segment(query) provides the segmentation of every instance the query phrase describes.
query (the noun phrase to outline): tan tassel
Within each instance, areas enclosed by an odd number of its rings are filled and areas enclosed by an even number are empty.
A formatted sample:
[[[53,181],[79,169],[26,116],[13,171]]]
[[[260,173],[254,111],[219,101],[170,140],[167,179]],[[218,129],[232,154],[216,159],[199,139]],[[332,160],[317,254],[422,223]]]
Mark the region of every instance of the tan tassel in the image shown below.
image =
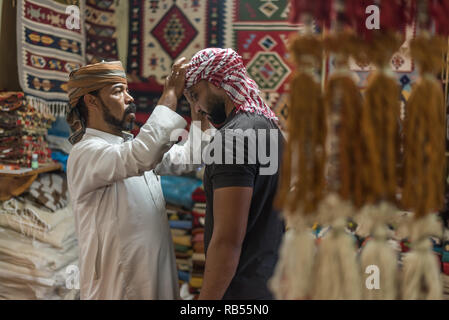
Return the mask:
[[[324,147],[326,134],[325,125],[326,113],[323,105],[320,85],[313,75],[313,68],[319,66],[322,54],[322,44],[316,36],[299,36],[292,41],[291,51],[298,67],[291,82],[290,104],[288,122],[289,136],[281,171],[281,185],[276,202],[277,206],[287,208],[289,212],[297,212],[299,204],[303,213],[308,214],[314,211],[323,194],[324,188],[324,174],[325,152]]]
[[[310,295],[312,283],[311,283],[315,254],[316,250],[315,239],[302,214],[291,215],[293,220],[292,227],[288,230],[284,236],[280,251],[279,261],[275,269],[273,276],[269,281],[269,288],[273,291],[275,299],[286,300],[291,300],[308,299]]]
[[[312,293],[312,299],[329,299],[333,300],[338,299],[353,300],[362,298],[362,285],[360,265],[357,260],[357,255],[355,241],[345,230],[347,223],[345,217],[353,215],[354,210],[351,204],[346,201],[342,201],[338,195],[334,194],[329,194],[321,203],[319,207],[318,216],[319,221],[331,222],[331,229],[321,240],[318,248],[314,270]]]
[[[376,65],[377,70],[369,83],[364,95],[364,101],[361,119],[361,138],[363,142],[363,157],[364,167],[362,175],[363,185],[364,203],[375,203],[381,200],[388,201],[395,205],[398,188],[397,168],[399,149],[399,136],[400,106],[399,96],[400,92],[399,86],[395,78],[386,71],[387,66],[392,55],[400,46],[400,41],[395,34],[375,34],[368,47],[366,43],[362,48],[366,57]]]
[[[368,205],[363,207],[359,216],[365,216],[362,222],[368,225],[361,225],[357,231],[358,234],[363,234],[367,237],[366,230],[372,237],[363,248],[360,256],[360,260],[362,271],[366,271],[371,266],[377,266],[379,278],[379,288],[370,288],[367,282],[365,284],[363,293],[364,299],[371,300],[390,300],[398,298],[398,292],[399,284],[397,255],[393,248],[389,245],[387,241],[390,236],[389,231],[386,224],[393,215],[397,213],[396,208],[383,202],[378,206]]]
[[[439,38],[427,39],[423,37],[414,40],[411,44],[412,54],[420,68],[421,78],[414,88],[407,104],[405,122],[403,184],[402,204],[407,209],[415,211],[417,219],[430,212],[436,212],[444,206],[445,169],[446,165],[445,156],[445,117],[444,100],[441,85],[434,75],[442,65],[441,54],[445,47],[445,41]]]
[[[308,217],[313,214],[324,193],[324,176],[326,125],[326,117],[320,84],[314,74],[314,69],[320,64],[323,51],[321,40],[314,36],[299,36],[292,41],[291,51],[297,67],[291,82],[290,104],[288,122],[288,139],[283,158],[283,164],[281,170],[281,182],[275,205],[283,209],[284,216],[291,228],[285,234],[281,248],[280,255],[273,277],[269,281],[270,288],[277,299],[305,299],[310,297],[310,291],[315,253],[315,241],[308,226]]]
[[[412,221],[410,226],[411,230],[411,235],[410,237],[412,250],[405,254],[403,261],[402,298],[406,300],[429,300],[442,299],[443,291],[440,270],[436,256],[433,252],[432,247],[431,236],[442,237],[442,231],[441,223],[435,214],[429,214]]]
[[[446,41],[441,38],[435,37],[431,38],[424,35],[414,39],[411,43],[411,52],[420,70],[421,78],[415,86],[407,103],[404,130],[404,154],[402,203],[405,208],[414,211],[414,220],[411,227],[411,234],[412,250],[404,257],[402,299],[442,299],[442,288],[439,269],[435,255],[432,250],[432,245],[429,236],[440,235],[441,230],[432,212],[436,212],[442,208],[444,204],[445,175],[446,171],[445,146],[445,118],[444,99],[441,85],[437,80],[435,76],[442,66],[441,56],[446,47]]]
[[[326,85],[325,103],[327,114],[328,137],[326,153],[328,157],[326,174],[328,195],[320,204],[317,218],[319,223],[332,226],[330,230],[321,241],[318,247],[314,279],[314,285],[312,297],[316,299],[361,299],[362,289],[360,266],[356,258],[357,253],[354,239],[345,232],[347,218],[353,216],[355,211],[352,204],[357,197],[361,199],[361,195],[356,193],[360,189],[357,178],[361,163],[359,149],[359,130],[358,125],[362,102],[360,94],[347,68],[349,35],[343,34],[326,39],[326,47],[336,56],[336,70]]]

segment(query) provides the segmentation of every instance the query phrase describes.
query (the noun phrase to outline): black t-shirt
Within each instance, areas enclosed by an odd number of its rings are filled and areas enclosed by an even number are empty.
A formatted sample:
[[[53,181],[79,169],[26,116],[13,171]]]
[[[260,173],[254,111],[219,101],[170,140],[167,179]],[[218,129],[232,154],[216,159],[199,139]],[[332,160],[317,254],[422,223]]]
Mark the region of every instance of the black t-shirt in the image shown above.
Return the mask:
[[[253,192],[248,219],[247,228],[236,273],[222,299],[272,299],[273,297],[267,286],[267,282],[271,277],[278,259],[278,253],[285,227],[278,211],[273,209],[273,202],[277,189],[282,150],[284,139],[277,125],[263,116],[251,113],[242,112],[237,114],[233,111],[228,117],[224,125],[216,132],[221,135],[221,142],[215,135],[211,143],[221,143],[224,149],[222,163],[207,164],[204,177],[204,186],[207,202],[205,224],[205,246],[206,254],[212,235],[214,223],[213,210],[213,189],[236,186],[253,187]],[[238,141],[243,142],[244,158],[243,164],[236,164],[242,154],[238,150]],[[267,157],[254,157],[254,146],[258,153],[260,148]],[[236,138],[230,139],[228,135],[229,130],[241,129],[244,133],[233,131]],[[232,158],[232,164],[224,163],[226,155]],[[266,133],[265,144],[260,135]],[[225,143],[233,140],[232,146]],[[209,153],[215,156],[215,150]],[[269,164],[267,158],[271,159]]]

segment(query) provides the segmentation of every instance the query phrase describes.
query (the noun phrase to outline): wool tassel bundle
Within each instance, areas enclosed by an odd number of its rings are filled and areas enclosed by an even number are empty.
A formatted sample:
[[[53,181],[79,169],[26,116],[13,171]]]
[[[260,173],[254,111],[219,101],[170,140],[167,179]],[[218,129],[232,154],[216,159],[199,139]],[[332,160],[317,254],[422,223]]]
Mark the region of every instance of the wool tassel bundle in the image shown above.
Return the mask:
[[[386,70],[390,58],[400,45],[399,39],[392,33],[372,34],[370,45],[364,44],[358,54],[363,53],[365,57],[376,65],[377,70],[369,83],[364,95],[364,101],[361,116],[361,133],[360,137],[362,154],[362,169],[360,173],[362,199],[356,198],[356,206],[363,204],[356,219],[359,225],[363,227],[369,226],[369,232],[371,238],[361,252],[360,259],[362,270],[367,270],[370,266],[375,265],[382,276],[379,288],[370,290],[368,286],[364,286],[364,299],[393,299],[397,298],[398,270],[397,258],[392,248],[388,243],[388,232],[387,223],[393,219],[398,210],[395,206],[398,189],[398,178],[397,169],[399,150],[399,128],[400,114],[399,89],[396,79]],[[359,234],[362,230],[356,230]]]
[[[381,201],[388,201],[395,205],[398,191],[398,180],[397,171],[399,147],[399,141],[400,101],[399,102],[400,91],[397,81],[386,69],[390,58],[400,46],[400,41],[395,34],[381,34],[373,36],[369,47],[365,47],[366,57],[376,65],[377,70],[368,85],[364,95],[364,101],[361,118],[361,136],[363,143],[363,159],[364,167],[362,175],[363,203],[375,203]]]
[[[367,300],[390,300],[397,299],[399,294],[399,284],[397,255],[393,247],[388,244],[388,239],[392,236],[389,231],[387,224],[392,218],[392,212],[397,212],[396,208],[386,202],[383,202],[379,205],[366,205],[360,211],[358,218],[363,221],[357,231],[359,235],[371,237],[361,251],[360,260],[361,267],[363,272],[369,271],[372,266],[376,267],[375,271],[380,275],[378,284],[366,283],[363,290],[363,298]],[[369,277],[365,281],[370,282]]]
[[[404,274],[402,294],[403,299],[441,299],[442,291],[439,276],[439,269],[428,238],[433,234],[429,231],[433,214],[442,208],[444,204],[445,174],[445,118],[444,99],[441,85],[435,76],[442,66],[442,54],[446,48],[446,41],[440,38],[422,36],[412,41],[411,45],[412,55],[419,67],[421,76],[414,88],[407,104],[404,131],[404,154],[402,203],[405,208],[414,212],[414,223],[412,237],[412,250],[404,260]]]
[[[402,299],[409,300],[438,300],[442,299],[443,290],[439,267],[437,259],[432,249],[432,243],[430,239],[431,236],[442,237],[442,228],[440,222],[435,214],[428,214],[411,222],[410,231],[411,251],[406,254],[403,260],[402,281]]]
[[[420,69],[421,77],[415,86],[407,103],[404,134],[404,162],[402,203],[405,208],[413,210],[417,219],[431,212],[435,212],[442,208],[444,203],[445,153],[445,118],[444,99],[441,84],[434,75],[438,72],[442,65],[442,56],[445,46],[445,41],[439,38],[428,38],[420,37],[411,42],[412,54]]]
[[[323,104],[321,87],[314,73],[316,69],[320,64],[323,50],[321,41],[313,36],[298,36],[293,42],[290,49],[297,65],[297,69],[292,79],[288,122],[289,138],[283,157],[283,165],[281,171],[281,183],[276,202],[283,210],[289,229],[284,237],[277,266],[273,276],[270,280],[269,285],[277,299],[305,299],[310,298],[311,276],[314,265],[315,248],[315,240],[309,228],[310,219],[324,193],[324,175],[326,127],[325,123],[326,115]]]
[[[276,299],[283,300],[292,300],[309,299],[312,285],[311,281],[313,270],[313,265],[316,250],[315,239],[312,233],[308,231],[307,221],[302,214],[291,215],[291,228],[286,231],[281,246],[278,263],[276,266],[274,273],[268,284]]]
[[[347,67],[351,37],[352,36],[342,33],[327,39],[326,43],[328,48],[335,56],[336,69],[326,86],[325,103],[328,118],[328,127],[327,152],[328,156],[326,178],[328,182],[327,189],[328,194],[319,206],[317,221],[323,225],[330,225],[331,229],[321,240],[318,247],[314,279],[313,299],[361,299],[361,291],[362,285],[360,268],[357,259],[357,251],[354,238],[346,232],[347,218],[352,217],[355,211],[353,201],[356,196],[359,172],[361,155],[358,145],[359,127],[358,123],[362,104],[361,96],[355,83]]]
[[[318,204],[324,193],[324,166],[326,157],[325,152],[326,128],[326,111],[323,104],[322,94],[320,84],[314,72],[321,62],[323,51],[321,40],[314,36],[298,36],[292,43],[291,50],[296,62],[297,68],[291,82],[290,104],[288,122],[289,138],[283,158],[283,165],[281,171],[281,184],[276,203],[288,212],[297,212],[298,209],[306,215],[315,211]]]
[[[354,238],[346,232],[347,222],[345,217],[354,215],[354,208],[350,202],[341,199],[339,195],[335,193],[331,193],[321,202],[318,211],[319,222],[323,222],[330,223],[331,227],[330,231],[321,239],[316,256],[313,279],[312,298],[318,300],[358,300],[362,298],[362,280],[360,266],[357,259],[357,250]]]

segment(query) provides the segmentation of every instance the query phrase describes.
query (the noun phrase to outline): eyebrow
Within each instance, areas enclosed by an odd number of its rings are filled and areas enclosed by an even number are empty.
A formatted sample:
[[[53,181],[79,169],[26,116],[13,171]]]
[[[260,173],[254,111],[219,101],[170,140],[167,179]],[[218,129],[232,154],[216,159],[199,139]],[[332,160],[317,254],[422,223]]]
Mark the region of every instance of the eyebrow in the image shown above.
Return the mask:
[[[115,89],[119,87],[122,88],[126,88],[126,86],[124,84],[120,83],[118,84],[114,84],[112,87],[112,89]]]

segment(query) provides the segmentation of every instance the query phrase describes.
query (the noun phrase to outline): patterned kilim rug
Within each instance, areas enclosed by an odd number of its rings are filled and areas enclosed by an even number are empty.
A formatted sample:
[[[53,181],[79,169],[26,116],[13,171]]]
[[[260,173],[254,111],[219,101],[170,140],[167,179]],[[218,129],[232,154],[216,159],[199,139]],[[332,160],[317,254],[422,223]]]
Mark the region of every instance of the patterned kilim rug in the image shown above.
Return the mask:
[[[86,54],[87,64],[97,63],[103,60],[108,61],[118,60],[118,55],[116,29],[115,0],[87,0],[86,5]]]
[[[220,47],[225,46],[225,13],[227,1],[217,0],[152,0],[146,1],[130,0],[129,14],[130,20],[128,55],[127,67],[130,78],[133,82],[145,81],[149,76],[154,77],[158,83],[163,84],[173,62],[183,56],[189,59],[198,51],[209,46]]]
[[[298,33],[301,28],[300,24],[292,24],[288,22],[289,6],[289,0],[234,0],[232,10],[233,14],[232,25],[232,46],[243,58],[249,74],[257,83],[265,100],[279,118],[281,127],[286,128],[289,82],[293,66],[289,61],[288,40],[291,35]]]
[[[411,25],[406,27],[403,33],[403,37],[404,41],[399,50],[392,57],[390,64],[391,70],[395,72],[405,73],[409,73],[413,71],[414,67],[413,60],[410,55],[410,41],[415,37],[416,31],[416,27],[413,25]],[[375,68],[372,64],[364,65],[356,62],[355,60],[351,59],[350,62],[350,68],[352,71],[365,72],[373,71]]]
[[[65,24],[70,15],[65,13],[67,6],[52,0],[17,0],[17,49],[19,57],[18,62],[19,79],[21,87],[26,94],[30,104],[43,112],[49,111],[56,116],[65,114],[68,100],[66,83],[70,72],[84,64],[85,59],[84,28],[83,21],[85,3],[80,1],[80,29],[68,29]]]
[[[172,64],[177,58],[184,56],[189,59],[198,51],[207,47],[232,47],[241,55],[250,75],[258,84],[267,103],[273,108],[280,119],[281,125],[285,124],[287,115],[288,89],[288,82],[292,67],[288,60],[287,42],[290,35],[299,31],[300,25],[288,23],[288,0],[157,0],[146,1],[130,0],[130,25],[127,69],[131,82],[147,82],[149,77],[154,77],[156,82],[163,84]]]

